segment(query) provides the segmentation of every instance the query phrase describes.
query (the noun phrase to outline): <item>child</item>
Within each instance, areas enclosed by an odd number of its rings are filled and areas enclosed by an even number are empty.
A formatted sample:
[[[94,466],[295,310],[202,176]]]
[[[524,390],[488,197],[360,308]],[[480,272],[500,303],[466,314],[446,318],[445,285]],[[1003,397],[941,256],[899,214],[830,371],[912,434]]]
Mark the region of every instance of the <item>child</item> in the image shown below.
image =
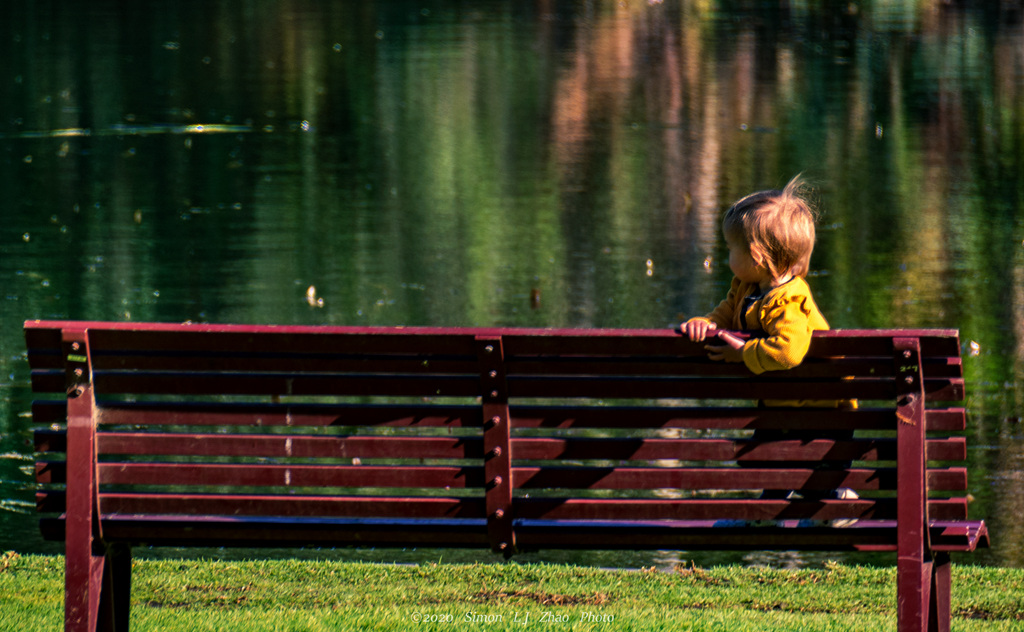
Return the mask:
[[[709,332],[720,329],[761,331],[765,335],[744,341],[725,331],[718,333],[719,345],[706,345],[710,359],[744,363],[754,374],[791,368],[800,364],[807,352],[813,331],[830,329],[828,323],[817,308],[805,279],[815,240],[815,214],[801,192],[803,183],[798,175],[782,191],[772,190],[755,193],[741,199],[726,212],[723,222],[723,231],[729,252],[729,264],[734,276],[727,296],[708,316],[689,319],[680,328],[693,341],[704,341]],[[855,407],[855,402],[764,402],[766,406],[787,405]],[[842,489],[830,493],[832,497],[856,499],[854,490]],[[773,433],[757,431],[755,437],[761,440],[784,438]],[[836,433],[836,439],[850,439],[853,433]],[[781,494],[766,492],[763,497],[786,496],[784,490]],[[757,467],[757,463],[745,463],[749,467]]]
[[[682,324],[682,331],[694,341],[703,341],[709,332],[717,329],[761,330],[768,336],[743,341],[725,332],[719,335],[720,345],[706,346],[712,359],[743,363],[754,373],[791,368],[801,363],[808,349],[812,331],[829,329],[829,325],[816,306],[805,279],[815,239],[814,214],[806,200],[800,194],[802,183],[798,175],[781,191],[763,191],[745,197],[728,209],[723,221],[723,231],[729,251],[729,264],[734,276],[727,297],[706,317],[693,318]]]

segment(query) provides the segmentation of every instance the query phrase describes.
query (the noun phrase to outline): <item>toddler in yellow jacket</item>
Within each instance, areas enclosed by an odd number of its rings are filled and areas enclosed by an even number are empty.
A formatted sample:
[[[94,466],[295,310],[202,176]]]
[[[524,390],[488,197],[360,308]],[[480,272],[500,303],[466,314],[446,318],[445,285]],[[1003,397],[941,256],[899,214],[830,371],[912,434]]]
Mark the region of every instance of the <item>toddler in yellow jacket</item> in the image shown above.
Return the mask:
[[[829,325],[817,307],[805,279],[815,240],[815,216],[809,204],[800,193],[802,183],[798,175],[781,191],[773,190],[754,193],[736,202],[726,213],[723,220],[723,231],[729,252],[729,265],[734,275],[727,297],[707,316],[687,320],[680,329],[694,341],[702,341],[714,330],[748,330],[763,331],[765,335],[744,341],[726,331],[718,332],[718,340],[723,344],[705,346],[711,359],[744,363],[755,375],[767,371],[788,369],[799,365],[808,351],[813,331],[829,329]],[[791,402],[767,401],[766,406],[797,405],[821,407],[856,407],[856,402],[816,401]],[[792,433],[756,431],[755,438],[763,440],[792,437]],[[854,490],[844,488],[828,494],[836,498],[857,499]],[[789,497],[783,490],[764,492],[762,498]],[[850,439],[852,432],[836,432],[835,439]],[[757,463],[740,463],[755,468]]]
[[[706,346],[712,359],[744,363],[754,374],[790,368],[800,364],[808,350],[812,331],[829,329],[828,323],[817,308],[805,279],[815,240],[815,214],[800,193],[802,183],[798,175],[781,191],[762,191],[743,198],[728,209],[723,221],[723,231],[729,251],[729,264],[734,276],[728,295],[709,315],[687,320],[680,328],[694,341],[703,341],[709,332],[717,329],[736,330],[762,330],[766,337],[755,337],[745,342],[725,332],[719,334],[720,345]]]

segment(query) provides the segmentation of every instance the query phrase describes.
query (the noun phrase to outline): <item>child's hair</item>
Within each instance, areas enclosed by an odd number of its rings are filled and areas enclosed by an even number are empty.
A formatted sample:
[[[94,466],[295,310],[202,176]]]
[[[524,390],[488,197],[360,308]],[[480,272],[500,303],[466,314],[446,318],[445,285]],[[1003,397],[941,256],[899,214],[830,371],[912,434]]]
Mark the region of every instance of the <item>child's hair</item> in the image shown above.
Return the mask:
[[[723,220],[723,230],[726,235],[742,238],[755,252],[759,252],[773,277],[780,278],[790,273],[794,276],[805,277],[808,271],[815,240],[815,213],[805,193],[806,186],[799,175],[791,180],[783,190],[771,190],[754,193],[743,198],[734,204],[726,213]]]

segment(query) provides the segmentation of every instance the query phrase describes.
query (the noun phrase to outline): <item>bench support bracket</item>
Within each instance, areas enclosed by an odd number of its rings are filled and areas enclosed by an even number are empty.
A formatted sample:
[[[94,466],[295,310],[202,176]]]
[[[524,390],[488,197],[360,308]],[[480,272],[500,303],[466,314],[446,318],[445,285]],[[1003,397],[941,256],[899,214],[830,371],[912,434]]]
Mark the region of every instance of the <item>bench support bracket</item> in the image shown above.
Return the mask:
[[[493,551],[509,557],[515,552],[512,509],[512,483],[510,443],[510,422],[507,385],[502,341],[500,337],[477,336],[476,341],[481,378],[484,464],[486,484],[485,499],[489,540]]]
[[[925,395],[919,338],[895,338],[893,359],[897,378],[897,407],[896,412],[898,455],[897,461],[898,483],[897,601],[898,627],[901,632],[935,630],[949,623],[949,579],[948,556],[936,559],[931,550],[927,498],[927,478],[925,454]]]

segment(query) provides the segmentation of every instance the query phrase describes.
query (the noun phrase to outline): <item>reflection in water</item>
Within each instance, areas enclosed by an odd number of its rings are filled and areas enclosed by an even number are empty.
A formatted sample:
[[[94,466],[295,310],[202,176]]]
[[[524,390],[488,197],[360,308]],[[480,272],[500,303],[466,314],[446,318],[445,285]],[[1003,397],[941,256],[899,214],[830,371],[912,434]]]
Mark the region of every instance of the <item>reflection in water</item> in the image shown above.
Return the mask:
[[[108,136],[122,137],[127,136],[145,136],[157,134],[206,134],[229,133],[247,133],[253,131],[250,126],[230,125],[210,123],[181,125],[164,124],[142,125],[117,125],[101,130],[94,130],[86,128],[75,128],[35,131],[22,131],[6,136],[0,135],[0,139],[31,139],[77,137]],[[308,122],[303,122],[303,129],[308,130]]]
[[[730,282],[718,225],[723,206],[749,191],[779,186],[801,171],[820,187],[822,217],[810,284],[833,327],[957,327],[980,351],[963,359],[969,383],[972,512],[991,521],[995,548],[974,561],[1024,566],[1024,532],[1011,520],[1020,508],[1024,361],[1024,206],[1020,186],[1024,101],[1024,42],[1019,3],[990,3],[969,11],[944,2],[798,3],[790,10],[756,8],[756,3],[659,2],[398,2],[320,3],[248,1],[62,4],[45,13],[22,0],[0,5],[3,99],[0,103],[0,186],[6,192],[0,234],[0,456],[0,547],[42,551],[32,516],[30,398],[20,325],[31,318],[350,324],[663,327],[710,308]],[[599,555],[592,563],[640,565],[648,561]]]

